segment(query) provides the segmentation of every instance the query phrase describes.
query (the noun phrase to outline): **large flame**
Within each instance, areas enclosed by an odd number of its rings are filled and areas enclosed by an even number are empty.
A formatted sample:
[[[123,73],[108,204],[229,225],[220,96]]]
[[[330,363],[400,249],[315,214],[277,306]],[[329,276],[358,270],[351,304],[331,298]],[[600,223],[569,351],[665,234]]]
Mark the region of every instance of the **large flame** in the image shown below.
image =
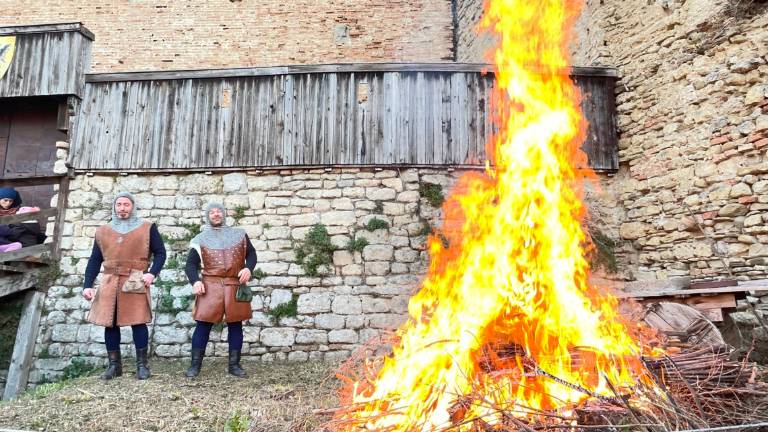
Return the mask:
[[[398,331],[398,342],[371,381],[354,381],[347,390],[351,407],[337,415],[337,420],[352,420],[370,430],[437,430],[451,426],[462,429],[462,420],[481,418],[488,426],[504,423],[503,412],[530,419],[544,410],[566,412],[587,398],[610,397],[633,385],[644,373],[638,359],[639,349],[617,317],[616,300],[588,286],[584,245],[587,241],[580,223],[584,212],[577,187],[586,173],[573,167],[586,165],[585,155],[579,150],[586,126],[579,108],[579,94],[570,78],[567,51],[568,35],[582,5],[580,0],[492,0],[487,6],[484,25],[496,31],[500,41],[495,54],[498,126],[500,131],[488,150],[492,160],[484,174],[464,175],[444,208],[446,221],[462,221],[453,229],[444,229],[445,239],[430,238],[429,245],[431,264],[422,288],[409,303],[410,320]]]

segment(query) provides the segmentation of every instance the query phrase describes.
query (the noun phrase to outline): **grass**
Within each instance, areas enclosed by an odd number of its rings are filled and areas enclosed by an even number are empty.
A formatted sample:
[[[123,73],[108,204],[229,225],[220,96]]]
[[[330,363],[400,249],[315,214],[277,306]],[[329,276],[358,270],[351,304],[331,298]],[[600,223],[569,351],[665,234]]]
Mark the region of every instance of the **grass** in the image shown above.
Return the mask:
[[[238,409],[232,415],[227,421],[225,425],[225,432],[246,432],[249,430],[250,422],[248,416],[246,415]]]
[[[58,383],[42,385],[13,401],[0,403],[0,428],[35,430],[54,430],[63,432],[144,430],[151,431],[244,431],[307,432],[316,430],[330,419],[313,414],[314,410],[337,406],[336,381],[331,379],[332,367],[321,363],[282,363],[266,364],[251,362],[246,359],[242,363],[249,375],[245,380],[229,376],[226,371],[226,359],[205,358],[200,376],[190,381],[182,375],[188,363],[170,360],[153,360],[151,364],[153,375],[147,382],[135,380],[133,368],[124,366],[124,375],[106,383],[94,376]]]
[[[70,380],[90,375],[97,371],[101,367],[90,363],[79,357],[75,357],[71,359],[70,364],[65,367],[61,378],[64,380]]]

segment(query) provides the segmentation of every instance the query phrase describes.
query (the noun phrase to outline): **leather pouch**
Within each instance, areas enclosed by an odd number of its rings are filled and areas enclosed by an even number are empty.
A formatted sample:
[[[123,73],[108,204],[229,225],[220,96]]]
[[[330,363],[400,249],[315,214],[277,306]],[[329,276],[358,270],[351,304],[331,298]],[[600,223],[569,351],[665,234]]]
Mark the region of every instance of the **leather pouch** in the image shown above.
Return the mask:
[[[240,284],[238,288],[235,295],[235,300],[239,302],[251,302],[253,295],[250,287],[244,284]]]
[[[142,279],[143,272],[139,270],[131,270],[127,279],[124,283],[121,288],[122,292],[139,294],[146,293],[146,288]]]

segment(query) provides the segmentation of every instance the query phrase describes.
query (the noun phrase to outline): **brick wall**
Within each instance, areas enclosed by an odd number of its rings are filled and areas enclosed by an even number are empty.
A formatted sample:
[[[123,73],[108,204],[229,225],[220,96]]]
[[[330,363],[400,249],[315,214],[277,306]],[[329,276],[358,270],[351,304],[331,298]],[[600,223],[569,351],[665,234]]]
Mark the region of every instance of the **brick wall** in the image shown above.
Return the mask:
[[[344,62],[441,61],[452,59],[452,15],[450,0],[298,0],[294,1],[272,0],[192,0],[158,1],[97,0],[90,2],[53,2],[40,0],[18,1],[0,0],[0,25],[34,24],[81,21],[96,35],[93,51],[92,72],[195,69]]]

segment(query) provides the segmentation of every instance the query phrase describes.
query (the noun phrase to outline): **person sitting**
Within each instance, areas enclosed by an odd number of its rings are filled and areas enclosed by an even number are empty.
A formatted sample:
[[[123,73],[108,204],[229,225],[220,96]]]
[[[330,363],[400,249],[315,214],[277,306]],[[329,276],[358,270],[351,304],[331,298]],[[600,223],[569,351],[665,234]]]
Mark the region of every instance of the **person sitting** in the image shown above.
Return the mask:
[[[37,244],[43,243],[46,237],[41,230],[38,222],[29,222],[27,223],[5,224],[0,224],[0,252],[7,252],[30,246]],[[22,207],[22,199],[19,193],[13,188],[0,188],[0,216],[6,216],[10,215],[32,213],[40,211],[40,207],[30,207],[26,206]]]

